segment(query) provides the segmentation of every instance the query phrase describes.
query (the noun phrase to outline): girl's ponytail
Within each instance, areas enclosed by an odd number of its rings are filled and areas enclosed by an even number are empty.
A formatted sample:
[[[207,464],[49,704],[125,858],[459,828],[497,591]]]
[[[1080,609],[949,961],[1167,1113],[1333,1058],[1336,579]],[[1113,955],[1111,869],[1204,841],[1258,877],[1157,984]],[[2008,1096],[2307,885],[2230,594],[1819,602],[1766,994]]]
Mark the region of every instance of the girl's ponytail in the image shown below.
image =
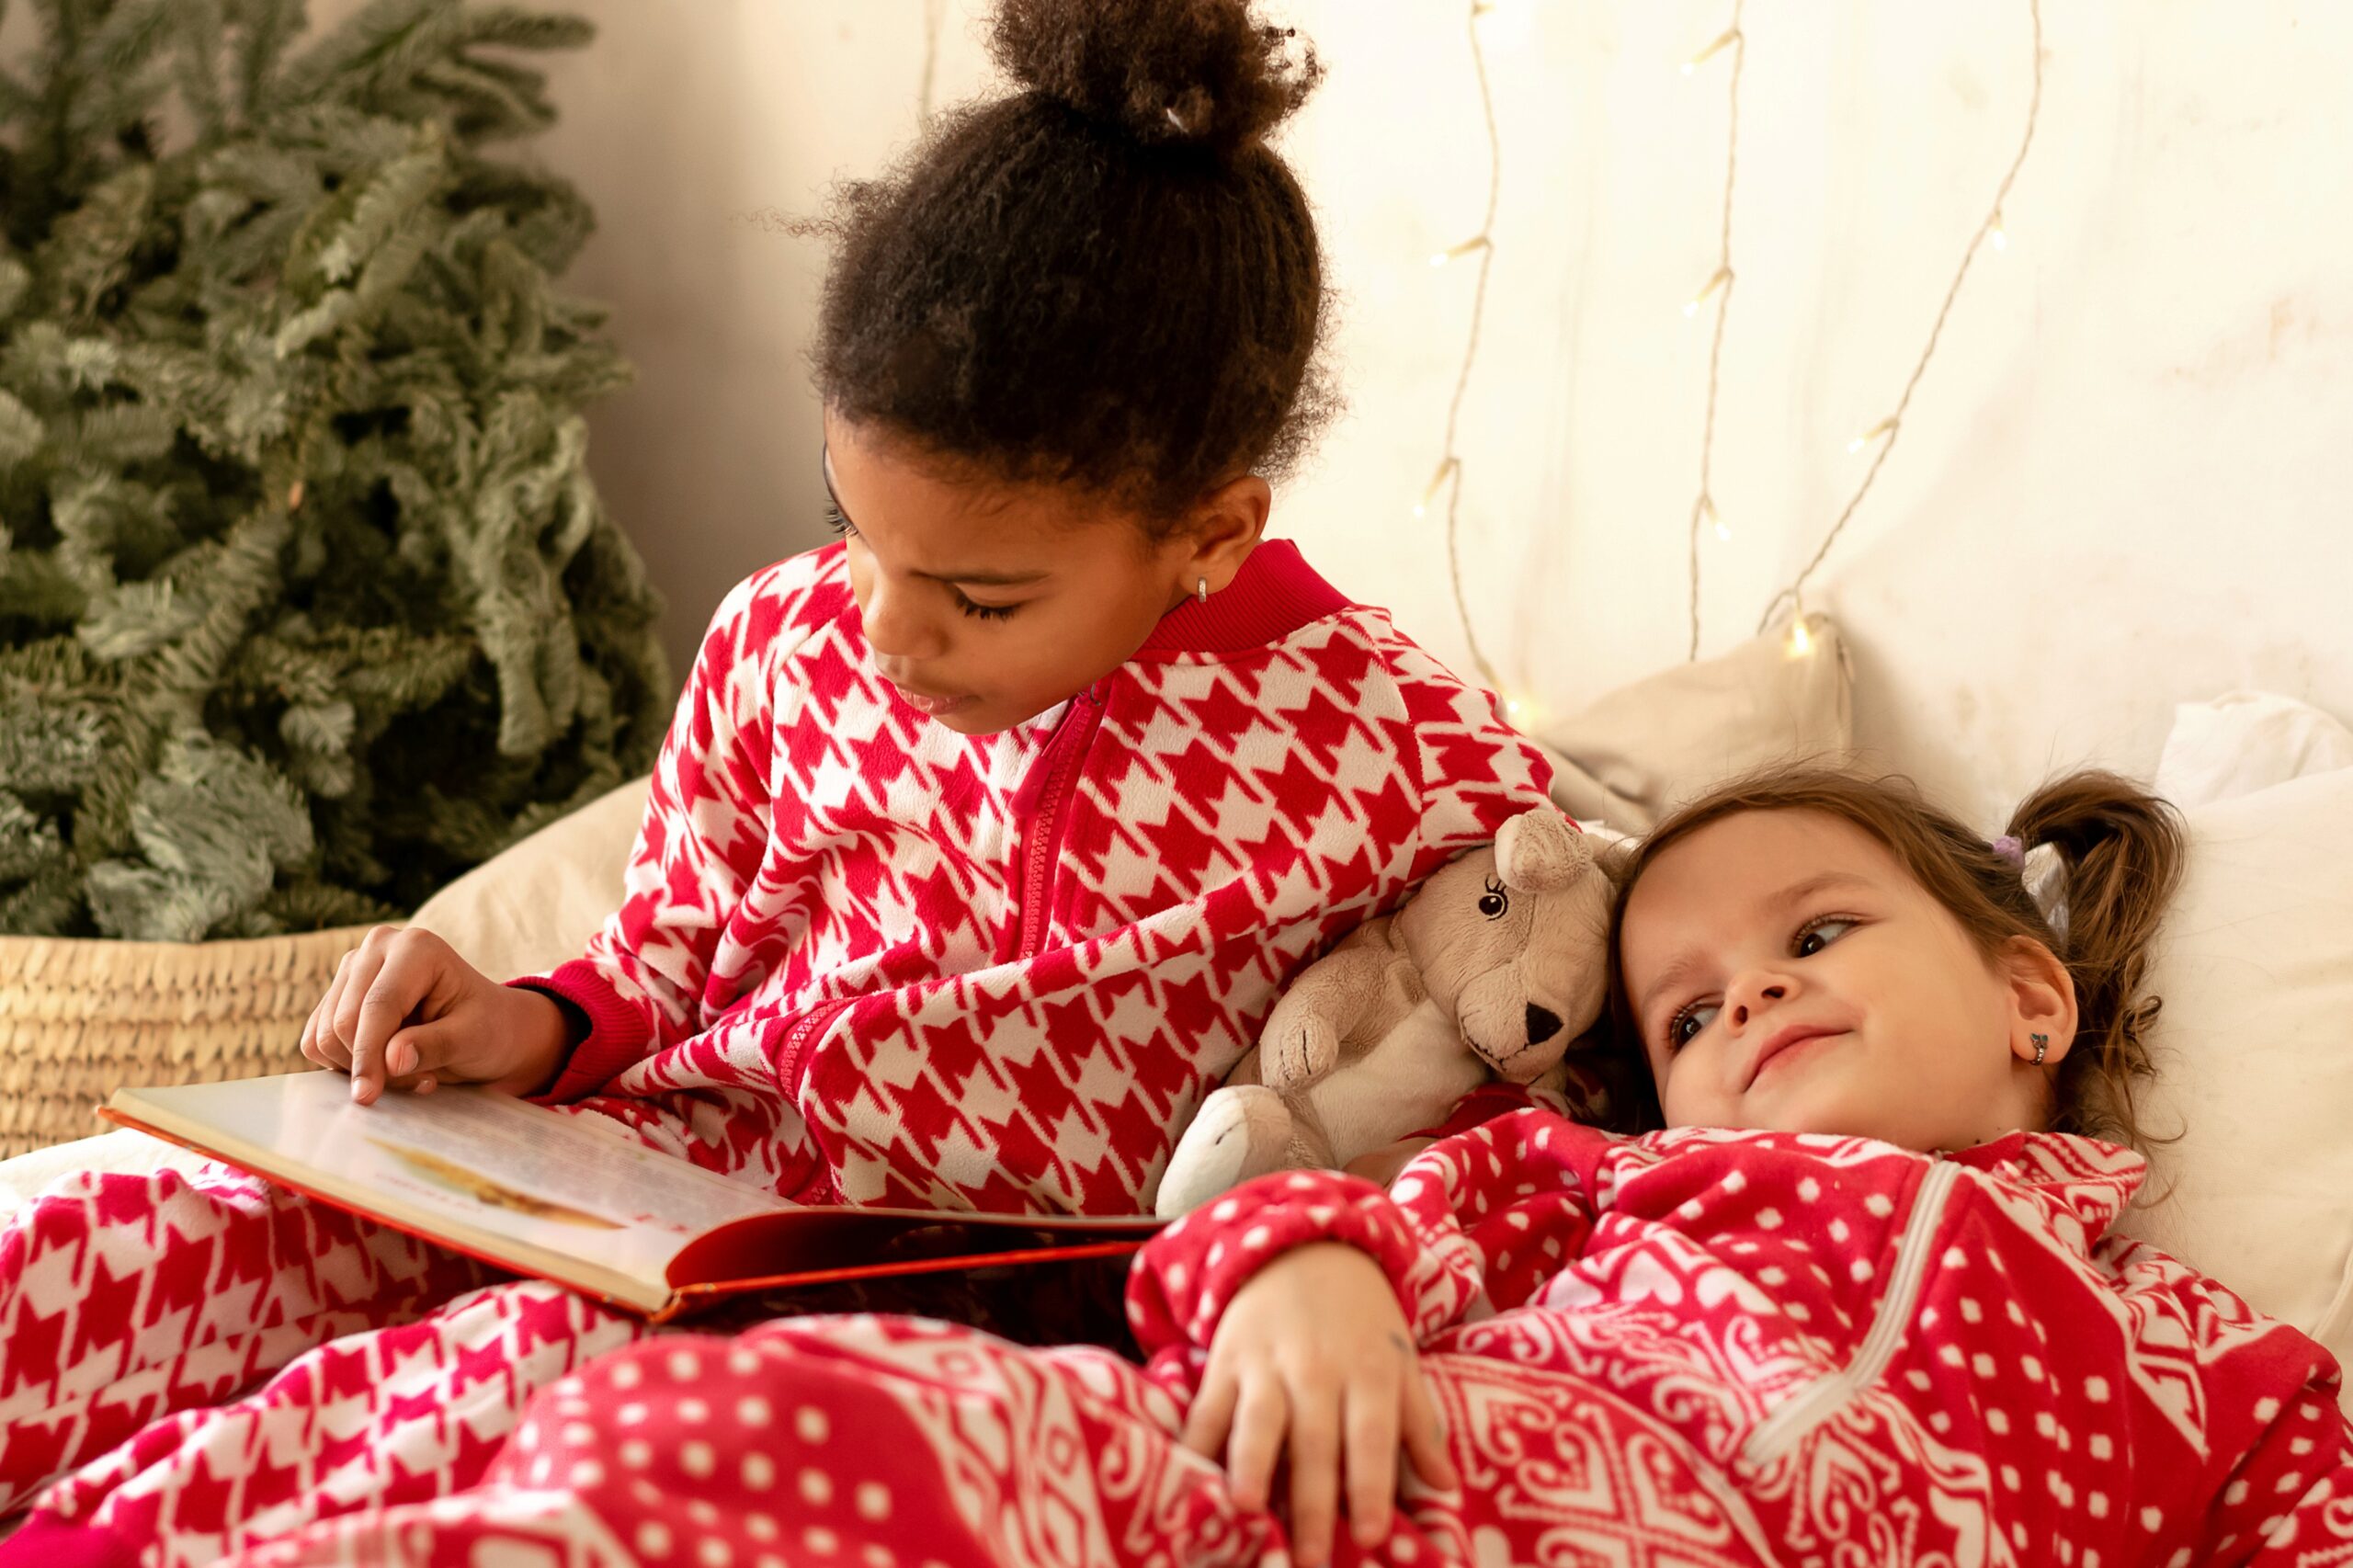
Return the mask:
[[[2078,1032],[2057,1076],[2058,1129],[2131,1142],[2146,1141],[2136,1116],[2134,1081],[2154,1072],[2145,1040],[2162,1000],[2140,995],[2154,937],[2180,879],[2186,857],[2186,838],[2177,812],[2166,803],[2115,774],[2088,770],[2052,780],[2034,791],[2016,809],[2006,831],[2027,850],[2046,843],[2053,846],[2066,868],[2063,893],[2066,914],[2058,952],[2076,985]]]

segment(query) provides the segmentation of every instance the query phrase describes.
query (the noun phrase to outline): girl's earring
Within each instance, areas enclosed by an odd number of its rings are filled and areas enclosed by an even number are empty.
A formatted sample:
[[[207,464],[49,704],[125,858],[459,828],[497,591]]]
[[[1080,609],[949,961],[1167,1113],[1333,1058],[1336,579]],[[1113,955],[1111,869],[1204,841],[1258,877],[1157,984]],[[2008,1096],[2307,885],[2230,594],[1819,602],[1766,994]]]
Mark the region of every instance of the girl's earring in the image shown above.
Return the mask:
[[[1197,593],[1199,604],[1207,605],[1210,592],[1205,575],[1197,580]]]
[[[2040,1066],[2044,1062],[2049,1042],[2049,1035],[2035,1032],[2029,1037],[2034,1047],[2033,1064]]]

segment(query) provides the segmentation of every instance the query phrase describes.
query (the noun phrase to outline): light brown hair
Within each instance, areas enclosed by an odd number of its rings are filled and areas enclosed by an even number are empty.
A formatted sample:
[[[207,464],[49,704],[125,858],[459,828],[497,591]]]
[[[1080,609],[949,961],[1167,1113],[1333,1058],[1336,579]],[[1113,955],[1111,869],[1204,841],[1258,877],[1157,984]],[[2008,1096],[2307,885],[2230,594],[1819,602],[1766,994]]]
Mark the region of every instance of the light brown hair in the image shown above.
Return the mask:
[[[1617,1047],[1644,1060],[1623,980],[1620,936],[1628,897],[1650,864],[1668,846],[1713,821],[1751,811],[1814,811],[1852,824],[1885,846],[1925,890],[1949,912],[1989,962],[2015,937],[2039,940],[2064,963],[2075,983],[2078,1013],[2077,1034],[2055,1073],[2051,1128],[2144,1148],[2149,1139],[2136,1115],[2134,1085],[2153,1072],[2145,1039],[2162,1001],[2139,995],[2153,937],[2182,873],[2186,838],[2172,806],[2115,774],[2087,769],[2048,781],[2018,805],[2005,830],[2025,851],[2045,843],[2055,846],[2065,866],[2066,935],[2055,932],[2025,885],[2018,865],[1973,831],[1927,801],[1910,780],[1898,777],[1868,778],[1829,768],[1776,769],[1731,781],[1673,812],[1610,867],[1616,885],[1609,941],[1611,1031]],[[1645,1087],[1633,1111],[1638,1124],[1655,1128],[1663,1120],[1646,1070],[1631,1075]]]

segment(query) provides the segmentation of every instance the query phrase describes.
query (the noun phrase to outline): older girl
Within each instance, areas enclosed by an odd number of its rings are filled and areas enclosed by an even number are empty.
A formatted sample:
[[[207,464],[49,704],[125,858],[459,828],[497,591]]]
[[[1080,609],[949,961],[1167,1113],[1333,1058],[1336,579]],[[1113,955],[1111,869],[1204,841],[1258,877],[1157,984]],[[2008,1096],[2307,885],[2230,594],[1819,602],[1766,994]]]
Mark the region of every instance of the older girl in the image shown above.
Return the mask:
[[[1008,0],[995,41],[1019,90],[948,116],[899,168],[847,195],[815,354],[835,545],[757,570],[719,605],[659,756],[621,906],[578,960],[504,984],[426,932],[378,928],[349,956],[303,1031],[313,1059],[351,1074],[355,1098],[472,1080],[613,1119],[680,1156],[798,1199],[1117,1212],[1146,1209],[1176,1129],[1249,1043],[1283,981],[1317,950],[1544,797],[1545,767],[1473,689],[1266,533],[1278,478],[1331,404],[1312,370],[1326,299],[1310,204],[1267,138],[1316,79],[1313,59],[1238,0]],[[160,1557],[207,1561],[322,1516],[472,1484],[533,1392],[643,1326],[542,1286],[492,1285],[472,1263],[212,1167],[195,1177],[82,1176],[53,1188],[0,1235],[0,1512],[65,1467],[114,1451],[57,1494],[41,1525]]]

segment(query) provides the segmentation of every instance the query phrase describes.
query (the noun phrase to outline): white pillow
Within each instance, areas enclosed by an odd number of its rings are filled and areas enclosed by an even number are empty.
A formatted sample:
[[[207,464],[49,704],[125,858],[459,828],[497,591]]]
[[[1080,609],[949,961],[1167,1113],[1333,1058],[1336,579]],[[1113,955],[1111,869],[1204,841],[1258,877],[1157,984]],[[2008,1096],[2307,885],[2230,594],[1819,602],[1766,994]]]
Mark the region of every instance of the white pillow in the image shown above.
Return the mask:
[[[2184,808],[2230,798],[2301,777],[2353,767],[2353,730],[2318,708],[2280,693],[2239,689],[2205,702],[2179,704],[2154,774],[2154,792]]]
[[[2183,1133],[2177,1143],[2152,1146],[2152,1177],[2121,1227],[2216,1278],[2258,1308],[2315,1336],[2343,1360],[2353,1360],[2353,768],[2308,776],[2187,811],[2191,845],[2185,880],[2159,938],[2147,985],[2165,1004],[2152,1033],[2158,1078],[2141,1096],[2144,1131]]]

